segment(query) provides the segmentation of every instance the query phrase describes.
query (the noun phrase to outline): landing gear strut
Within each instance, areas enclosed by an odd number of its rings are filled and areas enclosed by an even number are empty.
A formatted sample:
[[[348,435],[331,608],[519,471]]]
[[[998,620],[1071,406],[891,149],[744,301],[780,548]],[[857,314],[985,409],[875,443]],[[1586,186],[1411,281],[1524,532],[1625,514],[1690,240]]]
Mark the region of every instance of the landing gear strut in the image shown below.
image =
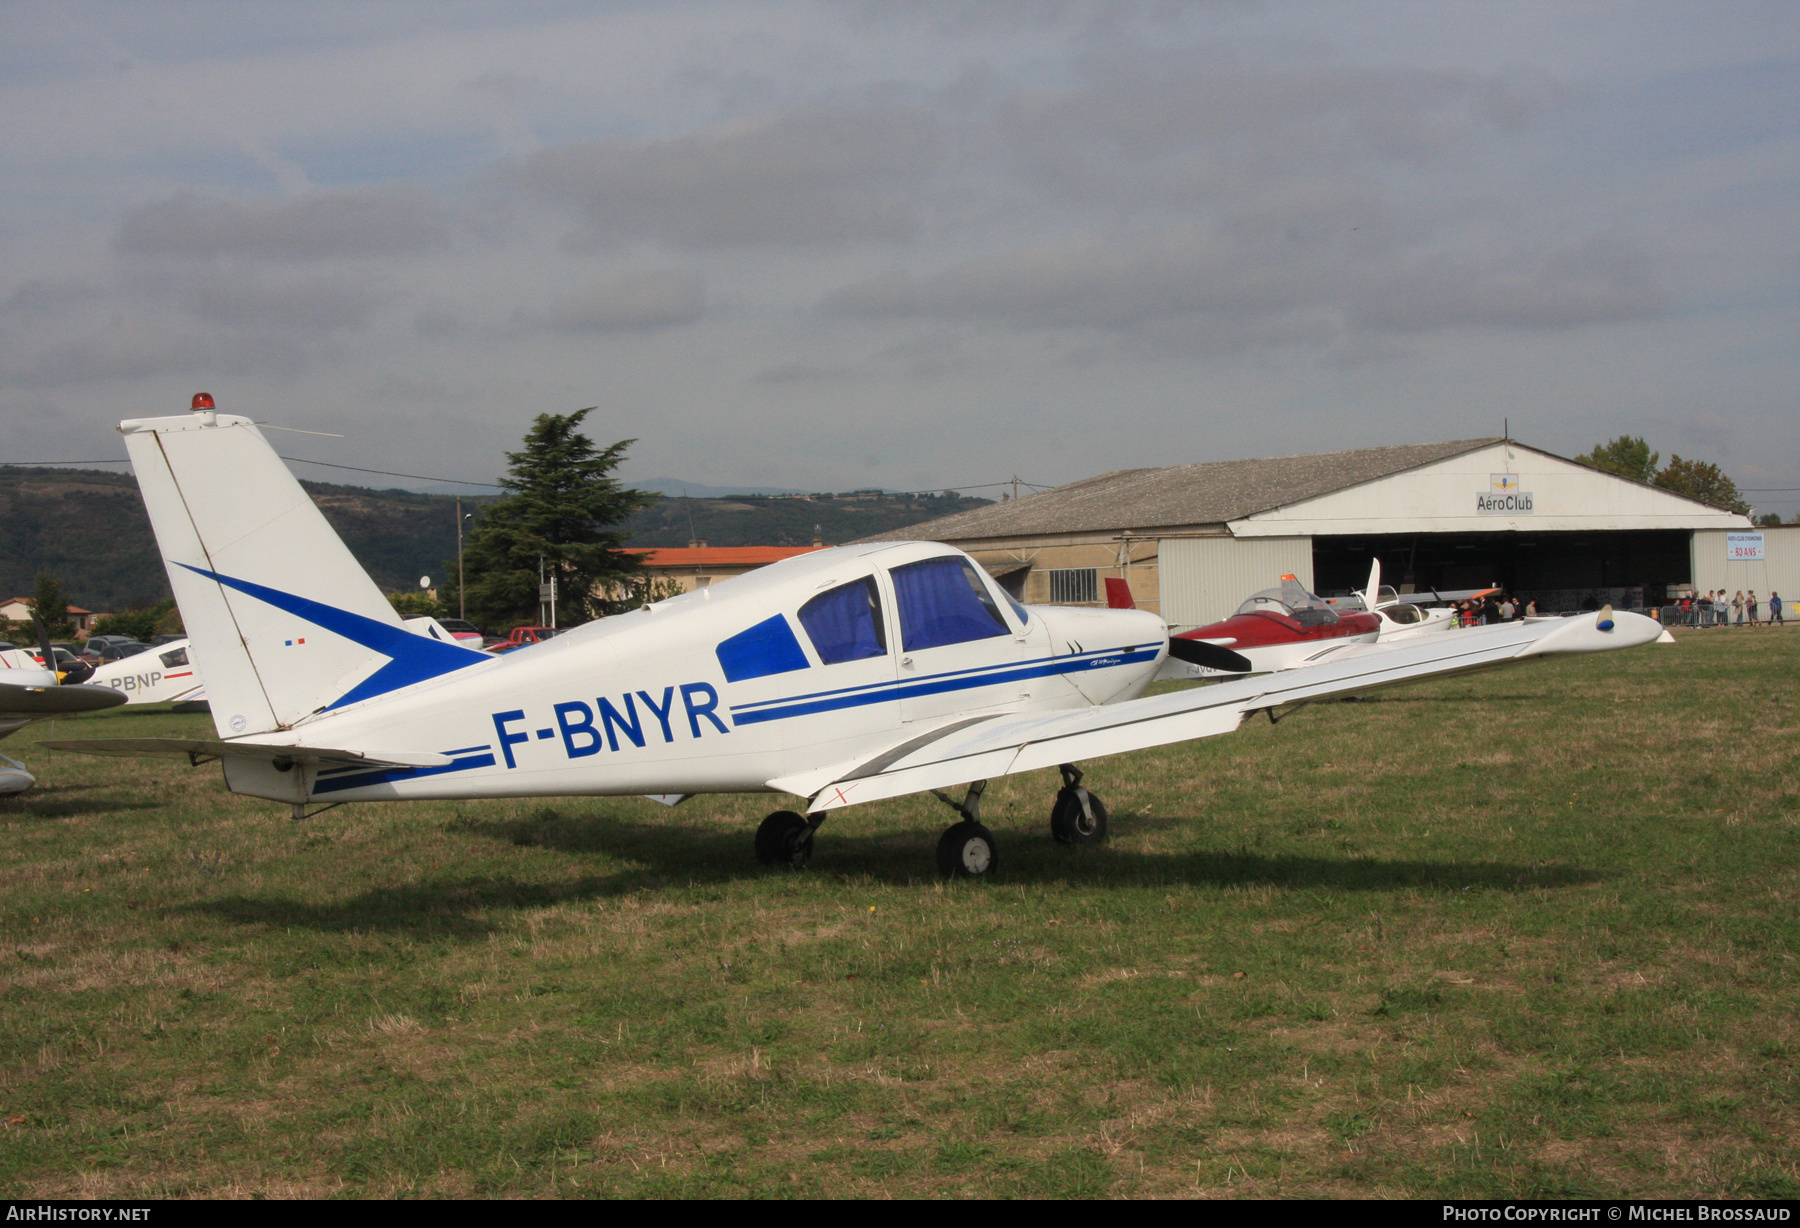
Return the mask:
[[[983,779],[970,785],[962,801],[958,802],[940,791],[932,790],[933,795],[963,816],[962,820],[948,828],[941,837],[937,849],[937,862],[940,873],[948,878],[976,878],[995,873],[999,863],[997,844],[992,833],[979,822],[979,804],[987,783]]]
[[[783,810],[771,813],[759,825],[755,838],[755,849],[758,860],[764,864],[800,868],[808,863],[814,847],[814,833],[824,820],[823,813],[813,816],[810,821],[796,812]]]
[[[1091,793],[1081,785],[1083,774],[1075,765],[1066,764],[1059,766],[1065,786],[1059,791],[1051,813],[1052,836],[1061,844],[1088,845],[1100,843],[1107,835],[1108,812],[1098,796]]]

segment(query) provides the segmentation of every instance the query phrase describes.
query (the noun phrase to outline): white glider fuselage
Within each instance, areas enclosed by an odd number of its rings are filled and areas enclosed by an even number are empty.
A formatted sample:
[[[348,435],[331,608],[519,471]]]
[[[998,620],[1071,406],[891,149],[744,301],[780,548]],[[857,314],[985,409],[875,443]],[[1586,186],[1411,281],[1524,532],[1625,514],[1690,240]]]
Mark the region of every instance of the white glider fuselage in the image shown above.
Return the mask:
[[[357,749],[435,751],[450,761],[440,766],[384,768],[226,759],[227,780],[233,790],[288,801],[770,791],[783,778],[834,764],[852,764],[907,738],[971,717],[1084,708],[1140,695],[1156,672],[1166,649],[1166,632],[1156,616],[1135,611],[1016,608],[959,550],[931,543],[902,543],[817,551],[638,610],[587,624],[553,639],[257,738],[259,742]],[[1005,624],[962,642],[907,648],[919,638],[898,603],[893,572],[917,580],[918,564],[982,583],[990,600],[973,605]],[[809,600],[872,584],[879,599],[881,653],[828,663],[801,613]],[[214,694],[214,712],[224,726],[232,719]]]

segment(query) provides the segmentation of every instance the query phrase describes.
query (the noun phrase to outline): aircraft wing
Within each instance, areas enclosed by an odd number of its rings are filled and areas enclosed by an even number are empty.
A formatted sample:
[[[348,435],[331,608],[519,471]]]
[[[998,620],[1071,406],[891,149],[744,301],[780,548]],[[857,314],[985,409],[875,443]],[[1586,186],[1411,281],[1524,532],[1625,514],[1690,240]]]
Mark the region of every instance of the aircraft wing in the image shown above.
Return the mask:
[[[1498,586],[1478,589],[1448,590],[1426,589],[1404,594],[1399,594],[1396,603],[1427,604],[1435,602],[1448,603],[1468,600],[1496,594],[1502,591]]]
[[[66,685],[23,685],[0,681],[0,719],[23,717],[33,720],[48,717],[100,710],[127,702],[124,694],[109,687],[82,684]]]
[[[1535,657],[1603,651],[1653,642],[1662,630],[1652,619],[1608,610],[1544,624],[1499,624],[1385,646],[1368,645],[1320,663],[1271,674],[1065,713],[959,721],[919,735],[832,776],[814,789],[812,780],[797,776],[769,782],[772,787],[810,797],[813,812],[1107,755],[1232,732],[1252,713],[1429,678],[1498,667]]]
[[[429,752],[375,752],[265,743],[146,737],[142,738],[55,740],[39,741],[37,745],[51,749],[110,756],[167,755],[191,759],[241,757],[271,762],[286,761],[297,763],[352,764],[372,766],[441,767],[455,762],[450,756]]]

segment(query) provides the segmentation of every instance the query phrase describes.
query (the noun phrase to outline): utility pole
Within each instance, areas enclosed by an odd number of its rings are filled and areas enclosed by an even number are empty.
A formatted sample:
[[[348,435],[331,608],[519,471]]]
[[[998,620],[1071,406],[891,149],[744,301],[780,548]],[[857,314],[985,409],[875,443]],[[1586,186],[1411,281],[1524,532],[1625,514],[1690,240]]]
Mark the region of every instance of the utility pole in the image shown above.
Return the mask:
[[[1015,472],[1011,479],[1012,487],[1012,501],[1016,502],[1019,497],[1018,489],[1019,479]]]
[[[464,590],[463,543],[463,516],[461,509],[460,496],[456,496],[455,504],[457,536],[458,570],[459,619],[466,620],[466,603]]]

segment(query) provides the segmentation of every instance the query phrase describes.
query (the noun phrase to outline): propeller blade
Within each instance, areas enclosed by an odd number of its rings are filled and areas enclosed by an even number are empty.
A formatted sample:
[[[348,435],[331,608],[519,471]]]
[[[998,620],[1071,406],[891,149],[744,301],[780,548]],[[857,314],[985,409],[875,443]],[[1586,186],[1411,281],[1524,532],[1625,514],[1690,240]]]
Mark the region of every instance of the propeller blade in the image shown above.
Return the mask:
[[[44,668],[55,673],[57,669],[56,659],[49,637],[46,625],[37,611],[34,609],[30,612],[38,634],[38,639],[42,655],[42,663]]]
[[[1252,670],[1252,664],[1247,658],[1229,649],[1202,641],[1171,637],[1169,644],[1170,655],[1186,663],[1227,672],[1242,673]]]

